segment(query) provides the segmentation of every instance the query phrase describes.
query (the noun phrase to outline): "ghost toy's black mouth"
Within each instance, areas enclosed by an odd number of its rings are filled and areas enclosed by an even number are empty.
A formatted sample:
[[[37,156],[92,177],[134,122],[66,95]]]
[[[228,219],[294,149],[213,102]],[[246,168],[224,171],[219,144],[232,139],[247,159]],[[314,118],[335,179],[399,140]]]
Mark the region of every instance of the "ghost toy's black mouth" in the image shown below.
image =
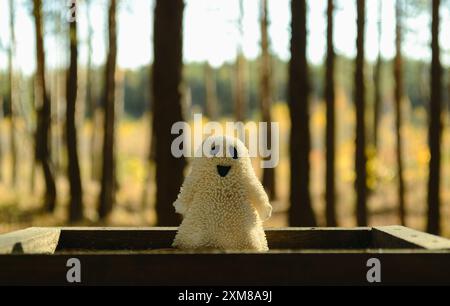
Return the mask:
[[[218,172],[221,177],[226,177],[229,172],[231,168],[231,166],[222,166],[218,165],[217,168]]]

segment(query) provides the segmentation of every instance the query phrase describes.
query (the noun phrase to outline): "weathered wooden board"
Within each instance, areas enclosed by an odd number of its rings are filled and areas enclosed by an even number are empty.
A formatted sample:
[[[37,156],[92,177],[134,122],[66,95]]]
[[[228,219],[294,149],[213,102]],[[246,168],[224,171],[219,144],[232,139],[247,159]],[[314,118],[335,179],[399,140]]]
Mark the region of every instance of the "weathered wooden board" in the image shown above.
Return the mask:
[[[273,285],[370,285],[367,280],[367,261],[371,258],[378,258],[381,263],[381,284],[387,285],[396,284],[425,284],[450,285],[450,265],[449,254],[445,253],[425,251],[427,253],[367,252],[292,252],[261,254],[166,254],[162,255],[150,254],[90,254],[64,255],[58,254],[49,256],[43,255],[0,255],[0,285],[70,285],[65,277],[69,268],[66,264],[68,259],[74,257],[81,261],[81,285],[194,285],[203,286],[222,285],[227,286],[250,285],[254,286]]]
[[[166,248],[170,248],[176,233],[176,228],[68,228],[61,228],[61,233],[60,240],[58,244],[57,251],[74,249],[99,250],[122,250],[126,249],[133,250]],[[278,229],[266,229],[266,233],[270,249],[362,249],[369,248],[371,237],[370,228],[341,229],[339,228],[282,228]]]
[[[57,228],[29,228],[26,229],[6,234],[0,235],[0,254],[23,253],[52,254],[56,249],[61,231]]]
[[[170,246],[176,233],[176,228],[32,228],[0,236],[0,285],[67,285],[68,258],[78,258],[81,263],[82,285],[229,285],[296,285],[305,284],[364,285],[369,284],[366,275],[369,269],[367,261],[373,257],[381,261],[382,284],[441,284],[450,285],[450,240],[426,234],[403,227],[387,227],[346,229],[332,228],[295,228],[267,229],[266,233],[271,250],[266,253],[245,252],[193,251],[174,250]]]
[[[277,229],[267,229],[266,234],[270,250],[271,249],[355,249],[362,249],[369,248],[371,243],[371,228],[353,228],[349,229],[339,228],[281,228]]]
[[[93,250],[136,250],[151,249],[170,248],[176,233],[176,228],[147,227],[149,228],[61,228],[61,236],[58,244],[57,251],[64,250],[78,249]]]
[[[450,240],[401,226],[387,226],[383,227],[376,227],[372,229],[373,246],[379,248],[422,248],[432,250],[450,250]]]
[[[139,250],[162,249],[170,248],[176,233],[176,228],[73,228],[66,227],[62,228],[32,228],[7,234],[0,235],[0,253],[52,253],[61,251],[80,250]],[[400,226],[391,226],[387,227],[343,229],[339,228],[291,228],[265,229],[270,249],[289,250],[319,249],[323,250],[340,249],[367,249],[371,248],[398,249],[416,249],[423,248],[432,250],[445,249],[450,249],[450,240],[424,233]]]

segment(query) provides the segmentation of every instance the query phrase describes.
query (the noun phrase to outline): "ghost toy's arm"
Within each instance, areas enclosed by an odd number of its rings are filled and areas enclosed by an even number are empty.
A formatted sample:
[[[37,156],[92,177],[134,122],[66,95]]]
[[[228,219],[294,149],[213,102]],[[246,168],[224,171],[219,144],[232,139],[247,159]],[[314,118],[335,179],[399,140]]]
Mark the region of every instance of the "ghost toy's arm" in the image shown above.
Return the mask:
[[[257,211],[262,221],[264,221],[270,218],[272,213],[272,207],[269,200],[267,195],[262,185],[256,176],[250,180],[249,185],[249,191],[250,201]]]
[[[188,210],[189,207],[193,199],[195,191],[195,183],[194,176],[190,175],[188,176],[187,176],[182,186],[179,194],[178,195],[177,200],[172,204],[175,208],[176,212],[184,216]]]

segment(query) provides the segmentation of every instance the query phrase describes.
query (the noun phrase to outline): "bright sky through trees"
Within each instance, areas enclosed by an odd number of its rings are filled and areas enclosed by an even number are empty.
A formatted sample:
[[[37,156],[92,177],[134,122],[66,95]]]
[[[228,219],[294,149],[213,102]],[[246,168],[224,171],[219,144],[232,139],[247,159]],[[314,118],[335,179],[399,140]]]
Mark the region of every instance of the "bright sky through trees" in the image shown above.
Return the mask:
[[[250,58],[256,58],[260,51],[259,43],[260,37],[258,20],[259,16],[259,0],[244,0],[244,37],[240,37],[237,27],[237,19],[239,11],[238,0],[186,0],[184,27],[184,57],[186,62],[207,60],[214,66],[220,66],[223,62],[234,60],[238,43],[242,43],[245,55]],[[152,58],[152,47],[151,43],[153,20],[152,16],[153,0],[121,0],[118,22],[119,33],[118,42],[118,65],[123,68],[135,68],[150,62]],[[18,0],[16,6],[17,55],[15,61],[22,71],[28,74],[34,72],[34,28],[30,12],[31,8],[30,0]],[[270,0],[269,6],[271,50],[281,58],[287,60],[289,56],[290,22],[290,0]],[[351,57],[355,55],[356,15],[354,0],[338,0],[337,4],[335,41],[337,52]],[[325,16],[326,0],[309,1],[309,41],[308,58],[313,63],[320,63],[324,57],[326,37],[326,21]],[[404,43],[405,55],[415,58],[429,59],[429,31],[430,15],[425,13],[411,19],[408,24],[409,30]],[[102,65],[105,57],[105,23],[106,5],[105,0],[94,0],[92,4],[90,13],[94,29],[94,37],[93,60],[95,65]],[[383,26],[382,47],[383,57],[392,58],[394,54],[394,1],[386,0],[383,3]],[[368,0],[367,56],[370,61],[376,58],[378,47],[377,38],[378,0]],[[65,64],[66,36],[55,37],[51,35],[46,35],[47,60],[50,67]],[[9,42],[8,0],[0,0],[0,41],[3,47],[0,51],[0,68],[5,69],[7,65],[6,49]],[[80,63],[86,63],[87,51],[85,41],[87,36],[86,13],[84,1],[80,1],[78,17],[80,32]],[[46,11],[60,12],[60,16],[64,18],[67,11],[66,1],[46,1]],[[444,38],[445,32],[441,31],[441,43],[444,63],[450,63],[450,40]],[[450,28],[450,10],[442,9],[442,29]],[[55,21],[49,15],[45,20],[47,33],[51,32]]]

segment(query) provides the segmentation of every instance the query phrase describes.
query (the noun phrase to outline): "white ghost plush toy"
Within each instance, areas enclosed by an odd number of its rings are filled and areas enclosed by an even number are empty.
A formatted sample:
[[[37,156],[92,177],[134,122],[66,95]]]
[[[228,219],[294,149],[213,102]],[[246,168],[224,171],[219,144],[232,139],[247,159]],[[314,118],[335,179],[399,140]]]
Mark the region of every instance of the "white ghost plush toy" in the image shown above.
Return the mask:
[[[239,140],[232,137],[222,136],[208,137],[200,148],[205,154],[200,157],[193,158],[191,172],[186,178],[174,206],[177,212],[184,216],[173,243],[174,247],[181,249],[208,249],[268,251],[268,246],[262,223],[271,216],[272,208],[263,187],[254,173],[248,151],[244,144]]]

